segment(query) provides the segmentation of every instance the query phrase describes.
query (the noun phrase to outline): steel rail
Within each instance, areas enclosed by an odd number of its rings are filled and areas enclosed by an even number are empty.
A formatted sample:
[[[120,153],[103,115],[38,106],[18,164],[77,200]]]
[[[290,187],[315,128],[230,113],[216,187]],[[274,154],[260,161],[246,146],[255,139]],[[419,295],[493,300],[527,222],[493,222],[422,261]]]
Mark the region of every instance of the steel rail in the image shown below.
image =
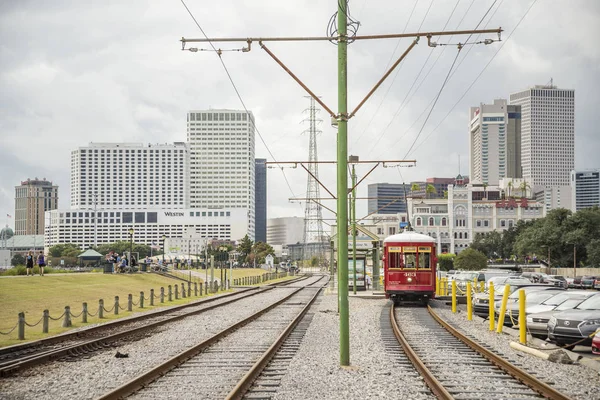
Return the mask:
[[[323,289],[328,283],[327,281],[315,294],[307,304],[288,326],[285,329],[276,340],[255,363],[242,379],[238,383],[230,393],[226,397],[227,400],[236,399],[241,399],[251,387],[253,383],[275,355],[288,337],[305,315]]]
[[[254,291],[241,297],[229,300],[223,303],[215,304],[202,309],[179,315],[168,318],[145,325],[123,331],[110,335],[99,338],[95,338],[84,342],[78,343],[58,349],[30,355],[6,362],[0,365],[0,377],[5,377],[19,370],[44,363],[50,361],[66,356],[76,354],[81,351],[86,352],[91,350],[95,345],[104,346],[108,343],[113,342],[124,337],[155,328],[159,326],[202,313],[206,311],[260,294],[275,288],[275,286],[260,290]],[[196,305],[201,305],[204,303],[196,303]],[[220,296],[217,298],[222,298],[225,296]],[[240,293],[231,293],[235,295]],[[133,321],[138,322],[139,320]]]
[[[484,357],[499,368],[523,383],[546,398],[553,400],[570,400],[570,397],[566,396],[550,386],[510,363],[506,360],[490,351],[464,335],[446,322],[428,306],[428,310],[431,316],[451,334]]]
[[[168,306],[165,310],[153,311],[149,310],[149,312],[141,315],[118,319],[74,332],[67,332],[50,337],[15,345],[0,348],[0,356],[1,356],[38,347],[62,342],[85,336],[102,330],[109,329],[130,323],[140,321],[154,317],[163,315],[178,311],[187,308],[215,301],[224,298],[241,294],[248,291],[259,290],[261,287],[248,287],[240,289],[235,292],[214,296],[204,299],[199,299],[186,304],[170,306],[160,303],[155,306]],[[269,287],[284,286],[290,283],[294,283],[306,279],[303,274],[297,278],[282,282],[270,283],[264,285]],[[3,362],[0,362],[0,366],[2,366]]]
[[[256,319],[265,313],[275,308],[286,301],[297,293],[304,289],[304,287],[293,291],[291,294],[266,307],[250,316],[224,329],[207,339],[199,343],[146,372],[141,374],[122,385],[109,392],[101,396],[96,400],[105,400],[122,399],[138,391],[165,374],[197,355],[207,348],[243,326]]]
[[[395,313],[395,306],[393,303],[390,309],[390,318],[392,327],[395,335],[407,356],[424,379],[424,381],[438,399],[443,400],[453,400],[454,398],[446,389],[439,380],[436,379],[431,371],[424,364],[405,338],[397,324]]]

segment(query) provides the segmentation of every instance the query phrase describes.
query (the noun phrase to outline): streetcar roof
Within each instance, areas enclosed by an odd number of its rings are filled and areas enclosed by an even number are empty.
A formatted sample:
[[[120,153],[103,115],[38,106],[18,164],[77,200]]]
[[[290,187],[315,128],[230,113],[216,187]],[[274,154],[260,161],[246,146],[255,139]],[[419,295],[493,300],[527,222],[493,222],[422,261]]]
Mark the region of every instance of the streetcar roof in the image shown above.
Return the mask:
[[[390,236],[384,239],[383,243],[396,242],[403,242],[424,243],[435,243],[435,239],[434,239],[429,236],[411,231],[404,231],[402,233]]]

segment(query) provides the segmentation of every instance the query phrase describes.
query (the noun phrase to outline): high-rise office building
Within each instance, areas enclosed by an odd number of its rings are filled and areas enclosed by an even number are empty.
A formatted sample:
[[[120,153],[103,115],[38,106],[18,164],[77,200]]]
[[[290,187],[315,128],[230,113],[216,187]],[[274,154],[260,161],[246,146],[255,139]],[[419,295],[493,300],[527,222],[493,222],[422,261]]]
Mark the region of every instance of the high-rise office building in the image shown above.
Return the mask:
[[[256,179],[255,188],[255,241],[266,242],[267,240],[267,172],[266,159],[255,159],[255,181]]]
[[[254,241],[255,235],[255,133],[253,114],[238,110],[195,110],[187,113],[187,136],[190,152],[190,208],[223,209],[245,209],[247,213],[248,235]]]
[[[22,181],[20,185],[15,187],[15,235],[43,235],[45,224],[45,212],[58,208],[58,186],[53,185],[51,181],[36,178]]]
[[[368,213],[387,214],[406,213],[406,202],[405,195],[407,196],[411,195],[411,184],[400,184],[377,183],[368,185]]]
[[[189,207],[188,180],[188,157],[186,144],[181,141],[171,144],[145,145],[141,143],[91,143],[87,146],[79,148],[71,152],[71,209],[77,209],[163,209],[183,209]]]
[[[594,169],[596,170],[574,171],[571,172],[571,205],[572,211],[578,211],[582,209],[589,208],[596,206],[600,206],[600,169]]]
[[[510,104],[521,106],[521,127],[522,131],[521,148],[522,177],[534,188],[539,187],[557,187],[570,185],[570,173],[574,168],[574,90],[568,89],[559,89],[554,85],[542,86],[538,85],[531,88],[510,95]]]
[[[492,105],[482,103],[477,107],[471,107],[469,128],[470,134],[469,144],[470,150],[470,178],[472,183],[476,184],[497,185],[502,178],[521,178],[521,107],[517,105],[507,105],[506,99],[496,99]]]

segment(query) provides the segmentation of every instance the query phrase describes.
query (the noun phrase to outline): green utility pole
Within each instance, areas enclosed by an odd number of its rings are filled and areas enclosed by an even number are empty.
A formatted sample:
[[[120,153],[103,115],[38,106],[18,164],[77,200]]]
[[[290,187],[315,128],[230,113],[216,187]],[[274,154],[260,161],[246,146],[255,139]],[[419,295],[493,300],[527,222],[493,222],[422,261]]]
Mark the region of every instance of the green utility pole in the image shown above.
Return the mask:
[[[330,243],[331,248],[330,253],[330,285],[333,289],[334,287],[334,243],[333,239]]]
[[[338,297],[340,320],[340,365],[345,366],[350,365],[349,346],[349,315],[348,292],[348,240],[347,229],[348,225],[347,210],[348,187],[347,164],[347,126],[348,122],[347,101],[347,2],[337,0],[338,6],[338,106],[337,169],[337,219],[338,241]]]
[[[211,289],[214,281],[214,269],[215,259],[214,255],[211,255],[210,258],[211,269],[210,276],[210,285]]]
[[[357,284],[356,279],[357,275],[356,266],[356,211],[355,207],[356,197],[356,179],[355,166],[356,165],[352,164],[352,197],[351,216],[352,238],[353,249],[352,253],[353,257],[353,294],[356,295],[357,291]]]

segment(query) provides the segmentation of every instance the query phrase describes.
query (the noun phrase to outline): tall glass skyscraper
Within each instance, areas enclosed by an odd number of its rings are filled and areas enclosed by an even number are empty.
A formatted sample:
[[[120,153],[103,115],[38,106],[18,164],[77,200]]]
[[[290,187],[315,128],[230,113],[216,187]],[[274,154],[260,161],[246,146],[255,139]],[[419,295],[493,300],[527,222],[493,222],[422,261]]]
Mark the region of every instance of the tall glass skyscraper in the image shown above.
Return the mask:
[[[266,159],[256,159],[255,162],[255,241],[266,242],[267,238],[267,176]]]
[[[406,213],[406,205],[405,192],[409,197],[411,194],[411,185],[407,184],[376,183],[368,185],[368,213],[389,214]]]

